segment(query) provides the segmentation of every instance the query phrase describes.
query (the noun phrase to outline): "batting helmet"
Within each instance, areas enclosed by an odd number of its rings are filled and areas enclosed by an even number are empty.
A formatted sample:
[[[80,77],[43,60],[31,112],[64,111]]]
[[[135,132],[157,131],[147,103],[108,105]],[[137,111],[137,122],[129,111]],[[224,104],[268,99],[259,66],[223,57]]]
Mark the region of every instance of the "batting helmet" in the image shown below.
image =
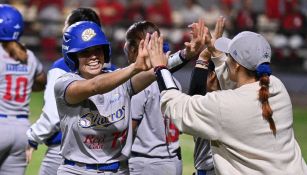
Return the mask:
[[[20,12],[14,7],[10,5],[5,4],[1,4],[0,7],[0,40],[5,41],[14,41],[19,40],[20,36],[21,36],[24,29],[24,23],[23,18]]]
[[[111,51],[109,42],[106,37],[104,33],[101,29],[96,23],[88,21],[81,21],[74,24],[67,28],[63,35],[62,54],[63,52],[64,59],[68,66],[73,72],[77,71],[78,67],[78,61],[74,56],[74,54],[81,51],[94,46],[99,46],[99,45],[103,46],[105,61],[107,63],[109,62],[110,58]]]

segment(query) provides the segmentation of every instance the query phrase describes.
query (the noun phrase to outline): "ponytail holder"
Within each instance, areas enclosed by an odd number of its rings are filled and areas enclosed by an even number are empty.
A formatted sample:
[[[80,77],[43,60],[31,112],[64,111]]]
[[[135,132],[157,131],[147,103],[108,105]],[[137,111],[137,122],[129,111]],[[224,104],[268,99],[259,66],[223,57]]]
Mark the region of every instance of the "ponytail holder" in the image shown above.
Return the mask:
[[[270,76],[272,73],[272,71],[269,64],[267,63],[263,63],[259,65],[256,70],[257,76],[260,77],[264,75],[266,75]]]

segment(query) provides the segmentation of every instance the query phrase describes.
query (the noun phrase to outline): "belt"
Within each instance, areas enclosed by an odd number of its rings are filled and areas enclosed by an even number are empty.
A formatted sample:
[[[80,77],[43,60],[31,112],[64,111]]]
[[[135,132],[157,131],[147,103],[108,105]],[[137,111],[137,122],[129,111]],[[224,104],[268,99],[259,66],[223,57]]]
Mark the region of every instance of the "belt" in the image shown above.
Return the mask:
[[[12,115],[13,116],[17,118],[28,118],[28,115]],[[10,115],[0,114],[0,117],[3,118],[7,118],[11,116],[11,115]]]
[[[205,170],[197,170],[197,175],[206,175],[207,173],[207,171]]]
[[[81,166],[85,166],[87,168],[85,169],[89,169],[101,171],[105,172],[103,171],[117,172],[120,166],[120,162],[116,162],[108,164],[89,164],[81,163],[65,159],[64,161],[64,165],[65,164],[73,166],[77,165]]]
[[[208,170],[195,170],[197,171],[196,175],[206,175],[209,174],[207,173],[212,174],[211,172],[214,172],[214,166],[212,169]],[[195,173],[194,172],[194,174],[195,174]]]

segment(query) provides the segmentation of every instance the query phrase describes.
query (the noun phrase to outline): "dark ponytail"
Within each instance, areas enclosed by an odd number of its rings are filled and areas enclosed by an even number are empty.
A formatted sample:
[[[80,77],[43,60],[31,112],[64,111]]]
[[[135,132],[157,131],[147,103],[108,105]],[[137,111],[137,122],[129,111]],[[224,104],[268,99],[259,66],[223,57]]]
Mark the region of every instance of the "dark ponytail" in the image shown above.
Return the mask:
[[[27,63],[27,61],[28,57],[26,47],[21,44],[17,41],[2,41],[2,45],[4,49],[9,55],[11,57],[15,59],[15,60],[19,60],[22,63]]]

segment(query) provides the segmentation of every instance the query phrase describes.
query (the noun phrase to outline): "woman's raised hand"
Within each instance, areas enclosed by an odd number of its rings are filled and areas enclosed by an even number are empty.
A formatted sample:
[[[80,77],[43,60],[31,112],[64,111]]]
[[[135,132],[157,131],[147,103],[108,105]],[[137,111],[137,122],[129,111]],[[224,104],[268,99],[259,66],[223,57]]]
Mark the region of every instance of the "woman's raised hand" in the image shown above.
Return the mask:
[[[216,23],[214,33],[212,36],[209,31],[206,36],[206,44],[208,48],[209,51],[211,52],[212,56],[216,57],[221,54],[221,52],[216,50],[214,46],[215,41],[219,38],[222,37],[224,31],[225,23],[225,18],[223,17],[219,17]]]
[[[138,51],[138,55],[135,62],[135,69],[138,71],[146,71],[152,68],[151,64],[149,59],[148,46],[150,39],[150,34],[148,33],[147,32],[145,40],[141,40],[139,44]]]
[[[189,60],[195,58],[197,58],[199,54],[204,48],[205,45],[206,31],[205,23],[203,19],[199,19],[198,23],[194,23],[188,26],[191,30],[190,32],[191,36],[191,38],[190,42],[186,42],[184,43],[186,48],[184,50],[184,57]]]
[[[160,66],[166,66],[167,64],[167,56],[163,51],[163,37],[162,35],[159,37],[157,32],[154,32],[151,36],[151,38],[147,48],[149,55],[150,60],[153,67]]]

